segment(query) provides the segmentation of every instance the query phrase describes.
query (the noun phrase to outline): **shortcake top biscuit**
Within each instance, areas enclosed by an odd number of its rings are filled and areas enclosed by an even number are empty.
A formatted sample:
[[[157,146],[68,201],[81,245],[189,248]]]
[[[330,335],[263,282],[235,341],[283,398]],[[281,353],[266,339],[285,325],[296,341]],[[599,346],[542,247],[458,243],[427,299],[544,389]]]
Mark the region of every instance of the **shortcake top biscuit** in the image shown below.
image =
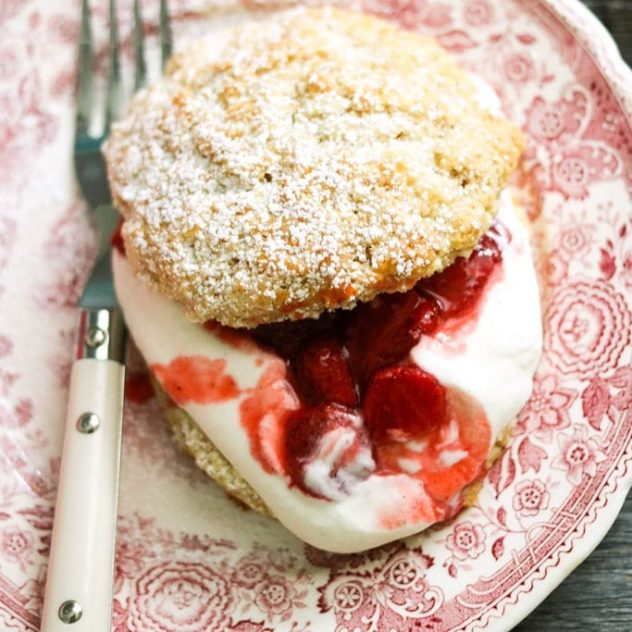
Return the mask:
[[[522,152],[523,139],[519,129],[479,108],[473,84],[435,42],[372,17],[329,8],[292,10],[264,23],[252,23],[201,39],[173,58],[163,79],[135,97],[128,118],[115,126],[105,148],[113,196],[125,219],[123,231],[128,256],[136,271],[161,292],[178,301],[193,321],[213,319],[232,327],[253,327],[262,323],[319,316],[326,309],[349,308],[382,292],[403,291],[470,251],[492,222],[498,197]]]

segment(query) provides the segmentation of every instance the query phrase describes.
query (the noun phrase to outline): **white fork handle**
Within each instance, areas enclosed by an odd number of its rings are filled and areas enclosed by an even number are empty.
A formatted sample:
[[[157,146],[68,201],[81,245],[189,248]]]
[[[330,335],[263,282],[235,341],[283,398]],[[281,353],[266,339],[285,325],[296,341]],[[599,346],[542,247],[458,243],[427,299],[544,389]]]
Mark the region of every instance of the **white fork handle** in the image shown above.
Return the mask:
[[[42,617],[41,632],[110,632],[112,607],[115,544],[125,366],[117,361],[98,359],[81,359],[74,362],[72,370],[62,458]],[[85,413],[93,413],[98,419],[98,426],[93,432],[85,432],[97,424],[95,417],[87,417]],[[63,622],[76,617],[80,609],[82,615],[74,622]]]

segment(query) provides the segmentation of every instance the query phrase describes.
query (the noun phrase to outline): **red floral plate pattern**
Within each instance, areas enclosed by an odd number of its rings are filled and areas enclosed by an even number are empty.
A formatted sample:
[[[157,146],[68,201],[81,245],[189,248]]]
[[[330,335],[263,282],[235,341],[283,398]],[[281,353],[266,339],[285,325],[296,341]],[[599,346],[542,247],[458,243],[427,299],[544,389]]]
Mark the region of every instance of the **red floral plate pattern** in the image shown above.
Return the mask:
[[[442,527],[362,555],[335,556],[305,546],[275,522],[238,508],[173,448],[155,401],[127,405],[113,625],[117,631],[412,630],[510,629],[541,601],[599,542],[616,516],[631,484],[632,391],[630,298],[632,287],[632,76],[604,29],[578,2],[566,0],[355,0],[354,6],[433,35],[465,65],[488,79],[496,88],[508,115],[523,126],[531,138],[518,179],[532,221],[545,310],[545,351],[531,400],[520,415],[512,442],[488,476],[477,505]],[[37,630],[48,547],[77,296],[94,252],[94,235],[73,181],[70,156],[78,1],[67,7],[42,0],[4,0],[0,12],[0,629]],[[176,42],[251,14],[278,9],[283,3],[253,0],[173,0]],[[97,37],[103,45],[106,33],[106,2],[94,7]],[[151,40],[155,40],[157,0],[143,2]],[[130,1],[119,2],[123,35],[130,43]],[[130,369],[131,381],[137,380],[140,365],[136,357]]]

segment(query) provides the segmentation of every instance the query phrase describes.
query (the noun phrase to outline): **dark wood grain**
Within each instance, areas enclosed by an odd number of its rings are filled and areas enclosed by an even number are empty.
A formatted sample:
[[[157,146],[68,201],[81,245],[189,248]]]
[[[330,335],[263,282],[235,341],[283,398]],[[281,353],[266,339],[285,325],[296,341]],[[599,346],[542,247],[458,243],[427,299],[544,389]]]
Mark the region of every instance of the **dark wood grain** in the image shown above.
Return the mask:
[[[627,500],[621,513],[611,530],[592,555],[561,584],[531,615],[515,628],[513,632],[563,632],[570,631],[603,632],[632,632],[632,495]]]
[[[591,556],[577,569],[525,620],[515,628],[513,632],[563,632],[567,631],[632,632],[632,495],[627,500],[621,513],[610,532]],[[628,63],[632,64],[632,0],[584,0],[585,4],[595,13],[613,35]]]
[[[583,0],[585,5],[589,7],[608,29],[616,40],[621,50],[623,56],[628,63],[632,63],[632,1],[628,0]]]

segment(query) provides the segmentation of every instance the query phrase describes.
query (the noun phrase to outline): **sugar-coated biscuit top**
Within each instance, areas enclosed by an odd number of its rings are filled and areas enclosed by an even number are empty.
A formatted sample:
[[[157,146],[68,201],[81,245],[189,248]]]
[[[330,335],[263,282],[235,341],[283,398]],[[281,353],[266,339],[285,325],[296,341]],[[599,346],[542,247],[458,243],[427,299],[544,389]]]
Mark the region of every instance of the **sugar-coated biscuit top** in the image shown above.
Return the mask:
[[[349,308],[382,292],[405,291],[422,278],[446,267],[458,256],[469,253],[493,220],[498,198],[523,149],[523,135],[513,125],[481,109],[472,82],[433,40],[405,31],[377,18],[330,8],[291,10],[263,22],[253,22],[197,40],[171,60],[165,77],[135,97],[128,117],[114,127],[105,149],[113,197],[125,218],[123,232],[127,253],[134,269],[159,291],[179,302],[192,321],[215,320],[232,327],[249,327],[282,320],[316,317],[327,309]]]

